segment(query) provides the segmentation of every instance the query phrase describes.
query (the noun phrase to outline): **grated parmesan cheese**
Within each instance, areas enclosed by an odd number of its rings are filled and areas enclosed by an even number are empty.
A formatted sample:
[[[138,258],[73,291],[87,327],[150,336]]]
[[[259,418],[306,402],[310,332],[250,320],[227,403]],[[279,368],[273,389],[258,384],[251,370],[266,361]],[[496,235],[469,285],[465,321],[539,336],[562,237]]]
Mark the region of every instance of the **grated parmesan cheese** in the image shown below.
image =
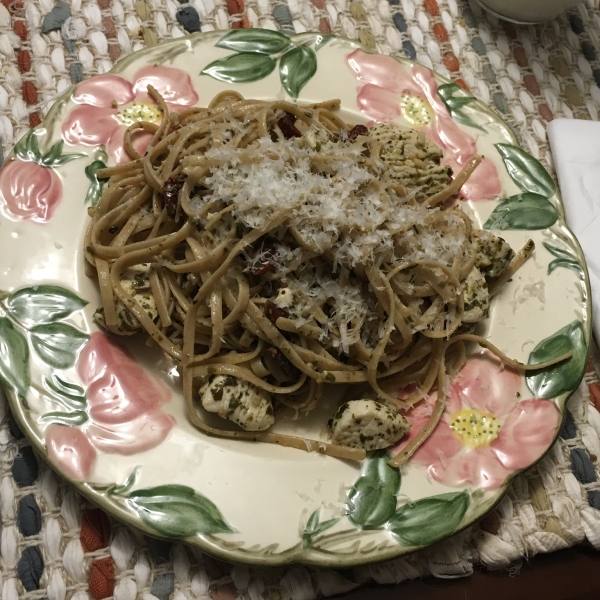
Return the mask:
[[[364,166],[363,146],[359,144],[342,144],[326,139],[314,149],[301,138],[277,141],[261,138],[251,153],[225,145],[211,148],[206,155],[212,165],[210,175],[202,182],[211,192],[192,201],[196,203],[221,203],[234,206],[233,213],[237,221],[250,228],[262,228],[278,214],[285,213],[301,238],[321,252],[332,250],[334,264],[353,268],[359,263],[397,260],[404,257],[393,248],[402,243],[401,235],[417,224],[422,224],[427,217],[437,210],[410,203],[416,192],[397,198],[397,204],[390,206],[389,197],[381,188],[378,181],[385,176],[385,169]],[[422,250],[432,259],[449,254],[448,243],[438,244],[439,248],[434,247],[433,242]],[[325,156],[328,160],[327,168],[321,171],[318,167]]]
[[[360,340],[369,348],[374,348],[384,332],[385,314],[368,284],[352,276],[353,269],[371,265],[381,266],[406,261],[432,260],[451,267],[458,253],[467,259],[472,246],[463,219],[457,212],[427,207],[418,201],[447,185],[451,172],[440,163],[441,152],[420,134],[391,125],[377,125],[368,134],[383,145],[380,158],[368,158],[363,142],[348,143],[311,129],[298,138],[275,141],[262,137],[246,149],[227,144],[216,144],[205,152],[210,172],[200,183],[209,191],[190,200],[198,212],[207,202],[211,207],[209,216],[228,207],[238,226],[267,230],[270,220],[283,215],[287,221],[277,230],[269,233],[274,242],[245,253],[245,270],[252,273],[263,268],[265,277],[279,281],[274,288],[274,302],[300,326],[307,324],[320,328],[320,340],[326,340],[341,353],[348,353],[351,346]],[[317,272],[305,249],[295,246],[299,242],[333,263],[333,273]],[[413,332],[428,328],[426,324],[410,324]],[[403,289],[410,290],[412,284],[408,276]],[[385,188],[380,183],[387,180],[396,186]]]

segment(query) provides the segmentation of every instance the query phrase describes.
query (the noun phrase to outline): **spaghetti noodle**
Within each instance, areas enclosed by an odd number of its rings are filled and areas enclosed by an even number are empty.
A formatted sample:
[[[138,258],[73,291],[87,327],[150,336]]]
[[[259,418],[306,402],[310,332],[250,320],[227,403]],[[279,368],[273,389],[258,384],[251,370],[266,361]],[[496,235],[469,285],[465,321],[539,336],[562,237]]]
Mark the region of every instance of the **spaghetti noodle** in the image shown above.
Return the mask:
[[[531,245],[516,256],[502,239],[474,229],[470,219],[458,206],[446,206],[481,160],[475,156],[453,180],[440,162],[441,153],[420,134],[394,126],[350,127],[336,113],[337,101],[302,106],[282,101],[268,102],[246,99],[234,91],[217,95],[207,108],[192,108],[170,115],[162,97],[148,87],[164,116],[160,124],[136,123],[127,130],[125,142],[132,161],[97,173],[108,180],[86,234],[85,257],[100,286],[102,306],[96,317],[107,330],[120,335],[145,330],[182,372],[184,397],[191,422],[209,435],[275,443],[352,459],[364,458],[365,449],[266,431],[283,407],[309,412],[319,401],[325,384],[353,384],[358,394],[403,412],[437,388],[439,403],[424,433],[392,461],[397,464],[409,457],[442,415],[446,377],[460,370],[466,359],[466,343],[475,342],[499,352],[469,330],[487,316],[490,292],[498,288],[532,251]],[[206,408],[241,425],[244,431],[210,426],[198,401]],[[393,136],[402,141],[406,158],[400,170],[388,169]],[[140,156],[131,143],[138,129],[154,134],[145,156]],[[412,386],[413,392],[400,400],[396,390]],[[503,356],[512,367],[525,367]],[[484,250],[495,245],[496,254]]]

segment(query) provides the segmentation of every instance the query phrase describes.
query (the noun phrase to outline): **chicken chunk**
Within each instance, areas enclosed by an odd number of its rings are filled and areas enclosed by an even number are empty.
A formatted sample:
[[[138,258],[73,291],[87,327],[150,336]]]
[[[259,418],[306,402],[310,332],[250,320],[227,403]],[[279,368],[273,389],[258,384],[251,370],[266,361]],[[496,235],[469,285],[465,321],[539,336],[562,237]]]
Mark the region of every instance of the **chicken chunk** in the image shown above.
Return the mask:
[[[135,265],[124,271],[120,279],[121,284],[126,292],[132,296],[142,307],[153,321],[157,320],[158,312],[155,299],[150,290],[149,277],[150,263]],[[126,307],[119,299],[116,304],[117,320],[117,333],[124,335],[132,335],[143,328],[137,319]],[[98,309],[94,315],[96,322],[103,327],[106,328],[103,309]]]
[[[486,280],[484,276],[479,269],[473,268],[463,283],[464,314],[462,319],[463,323],[472,324],[479,322],[488,317],[490,302],[490,298]]]
[[[379,124],[369,130],[370,137],[381,143],[380,157],[387,168],[387,175],[405,186],[409,191],[417,189],[416,199],[421,200],[433,195],[445,188],[449,184],[453,170],[445,165],[441,164],[442,152],[439,147],[427,140],[423,132],[395,125]]]
[[[399,413],[376,401],[363,399],[346,402],[338,409],[331,424],[332,436],[332,441],[337,444],[355,448],[361,448],[367,451],[386,448],[398,441],[410,430],[410,426],[406,419]]]
[[[203,407],[208,411],[216,414],[235,423],[245,430],[250,431],[263,431],[272,426],[274,422],[272,401],[268,394],[254,385],[231,376],[218,375],[212,378],[200,388],[199,393]]]
[[[514,252],[507,242],[502,238],[486,230],[473,230],[471,238],[472,244],[475,251],[475,265],[481,272],[485,276],[489,278],[495,278],[506,268],[514,256]]]

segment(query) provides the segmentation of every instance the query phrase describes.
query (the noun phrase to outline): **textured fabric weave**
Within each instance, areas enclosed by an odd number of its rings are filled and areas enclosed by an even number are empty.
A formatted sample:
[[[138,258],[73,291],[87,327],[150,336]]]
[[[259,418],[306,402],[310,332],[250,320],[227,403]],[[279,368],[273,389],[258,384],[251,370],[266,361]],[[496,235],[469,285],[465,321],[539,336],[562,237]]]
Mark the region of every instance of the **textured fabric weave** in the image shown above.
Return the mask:
[[[600,106],[600,10],[597,0],[588,0],[550,24],[520,28],[484,15],[476,6],[457,0],[175,0],[2,0],[0,7],[0,136],[5,154],[27,129],[40,123],[56,95],[86,77],[108,71],[118,59],[132,52],[190,32],[243,27],[265,27],[291,33],[316,30],[344,35],[382,53],[410,57],[454,80],[497,109],[512,126],[526,149],[552,167],[544,126],[555,117],[597,119]],[[2,527],[0,545],[0,589],[2,600],[65,599],[192,599],[305,600],[346,591],[363,582],[393,583],[429,574],[439,577],[469,576],[475,563],[502,569],[523,558],[587,541],[600,550],[600,405],[599,354],[595,348],[584,380],[569,404],[569,413],[560,438],[545,459],[530,472],[515,479],[502,503],[476,526],[424,552],[401,559],[344,572],[294,567],[283,569],[256,569],[226,564],[189,547],[152,540],[116,522],[85,501],[36,457],[8,412],[4,397],[0,402],[0,510]]]

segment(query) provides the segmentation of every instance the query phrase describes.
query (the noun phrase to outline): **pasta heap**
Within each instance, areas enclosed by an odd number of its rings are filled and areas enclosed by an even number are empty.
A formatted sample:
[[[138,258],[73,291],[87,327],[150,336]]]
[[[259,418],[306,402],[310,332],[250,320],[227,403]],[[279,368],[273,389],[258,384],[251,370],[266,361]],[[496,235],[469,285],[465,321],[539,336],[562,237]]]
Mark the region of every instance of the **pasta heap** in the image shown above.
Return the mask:
[[[476,155],[455,178],[441,162],[441,151],[417,132],[397,126],[349,126],[335,113],[339,100],[308,105],[245,99],[236,92],[222,92],[205,108],[193,108],[171,115],[159,93],[148,87],[164,116],[160,124],[141,122],[130,126],[124,140],[132,161],[97,173],[109,181],[93,213],[84,244],[89,271],[98,279],[103,306],[95,317],[109,332],[128,335],[144,329],[181,371],[185,401],[191,422],[209,435],[274,443],[351,459],[363,459],[367,450],[391,445],[409,429],[401,414],[436,389],[439,397],[429,424],[390,464],[401,465],[432,431],[443,412],[447,377],[460,370],[466,359],[466,344],[474,341],[492,350],[510,365],[524,369],[471,331],[488,314],[490,298],[534,250],[532,242],[516,255],[502,239],[474,228],[462,208],[449,204],[481,159]],[[325,384],[351,384],[362,405],[344,403],[334,418],[331,444],[267,431],[285,406],[306,413],[317,405]],[[343,413],[350,405],[367,413],[372,427],[388,419],[390,435],[360,431],[361,418],[353,411],[354,436]],[[131,141],[138,128],[154,135],[145,156],[138,155]],[[206,420],[208,410],[239,424],[242,429],[214,427]],[[410,390],[400,400],[397,390]]]

